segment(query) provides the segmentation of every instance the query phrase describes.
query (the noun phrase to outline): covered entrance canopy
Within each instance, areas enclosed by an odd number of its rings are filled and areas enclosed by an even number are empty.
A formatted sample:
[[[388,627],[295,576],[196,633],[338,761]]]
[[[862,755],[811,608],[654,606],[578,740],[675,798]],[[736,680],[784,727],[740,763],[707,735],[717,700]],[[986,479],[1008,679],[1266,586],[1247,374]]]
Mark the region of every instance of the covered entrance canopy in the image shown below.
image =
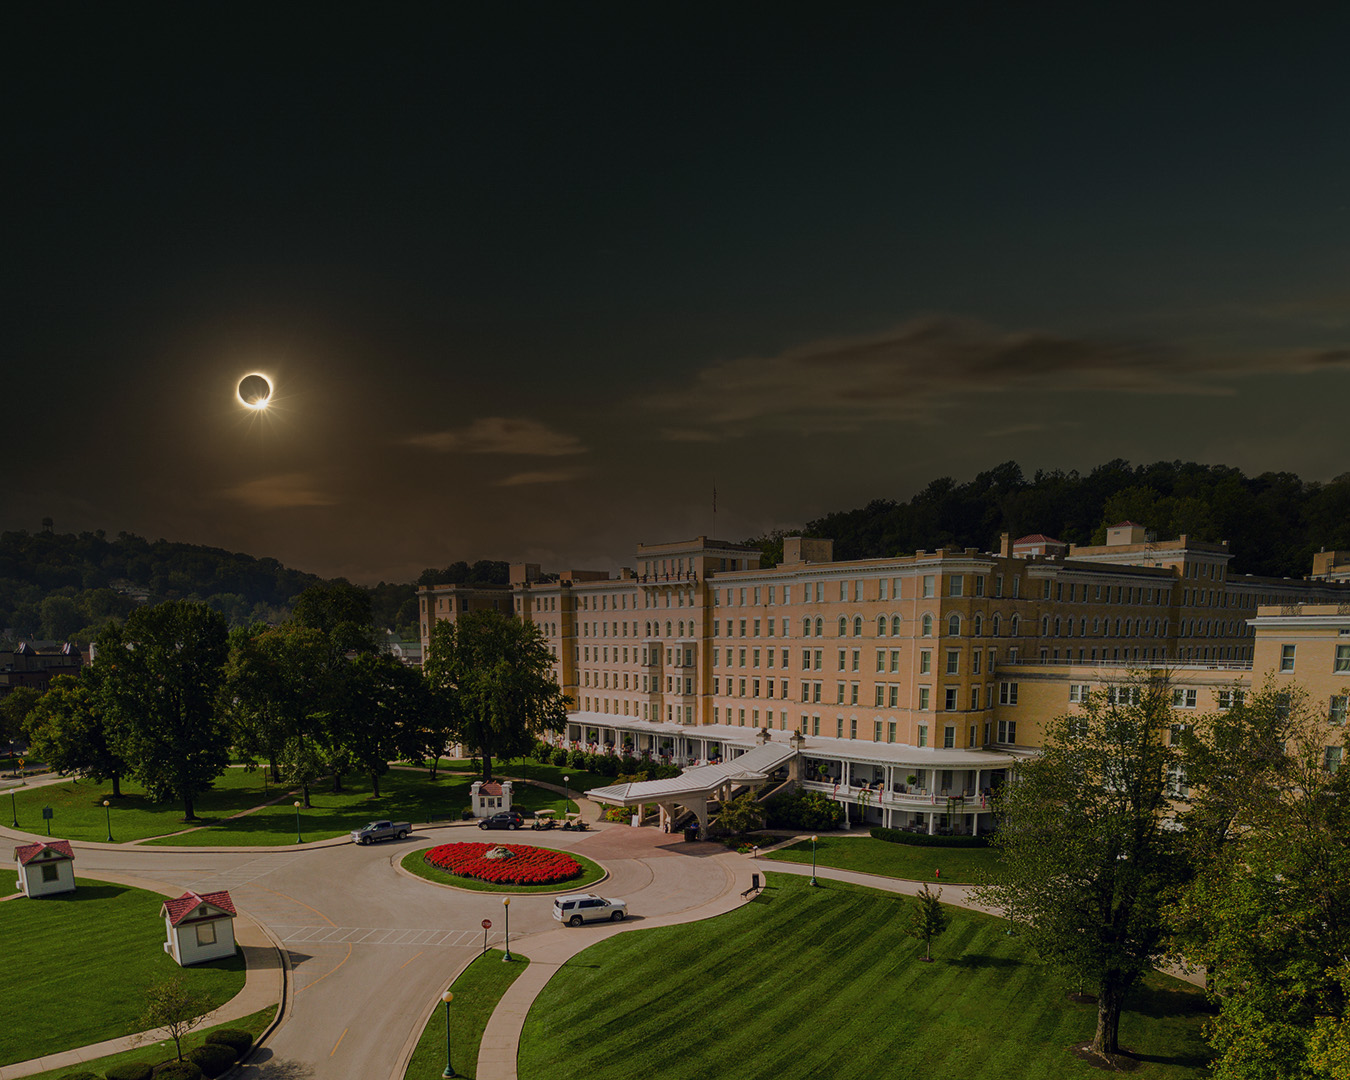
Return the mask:
[[[729,761],[692,768],[673,778],[621,784],[588,790],[585,795],[594,801],[631,808],[645,803],[655,803],[660,807],[662,826],[668,828],[675,815],[675,807],[681,806],[695,813],[699,822],[700,837],[706,835],[708,820],[707,804],[710,799],[728,797],[732,788],[739,785],[764,783],[780,767],[796,756],[797,751],[787,744],[764,743]]]

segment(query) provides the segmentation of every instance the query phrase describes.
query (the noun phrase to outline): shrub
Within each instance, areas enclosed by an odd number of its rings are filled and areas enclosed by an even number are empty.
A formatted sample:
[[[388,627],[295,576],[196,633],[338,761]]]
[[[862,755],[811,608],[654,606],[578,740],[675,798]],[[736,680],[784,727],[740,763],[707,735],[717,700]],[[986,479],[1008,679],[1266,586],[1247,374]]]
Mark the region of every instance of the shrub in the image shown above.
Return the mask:
[[[916,846],[955,848],[981,848],[989,846],[989,839],[985,836],[971,836],[963,835],[953,836],[931,835],[881,827],[874,827],[869,831],[872,837],[879,840],[905,845]]]
[[[562,767],[567,765],[569,758],[569,754],[567,750],[561,747],[553,749],[550,759],[552,765]]]
[[[198,1066],[203,1074],[209,1078],[218,1077],[231,1067],[238,1056],[232,1046],[224,1044],[207,1042],[188,1053],[187,1057]]]
[[[636,809],[619,806],[610,806],[605,808],[602,814],[602,820],[610,822],[617,822],[624,823],[628,822]]]
[[[626,753],[619,760],[619,770],[620,774],[631,774],[637,772],[639,765],[638,759]]]
[[[188,1060],[180,1061],[175,1060],[156,1068],[153,1074],[155,1080],[202,1080],[202,1070],[193,1062]]]
[[[539,740],[534,745],[531,755],[535,760],[542,764],[548,764],[552,759],[554,752],[554,748],[546,742]]]
[[[585,771],[587,764],[587,754],[580,750],[571,750],[566,755],[566,766],[571,769],[578,771]]]
[[[615,777],[619,774],[621,762],[618,757],[611,755],[598,755],[595,771],[601,775],[610,778]]]
[[[105,1071],[105,1080],[150,1080],[154,1069],[150,1064],[141,1062],[113,1065]]]
[[[767,822],[770,828],[787,828],[801,830],[826,831],[839,828],[844,818],[843,806],[822,793],[797,789],[781,793],[766,801]]]
[[[217,1043],[231,1047],[235,1052],[237,1057],[241,1057],[251,1049],[254,1039],[250,1033],[242,1029],[218,1028],[207,1033],[204,1042],[209,1043]]]

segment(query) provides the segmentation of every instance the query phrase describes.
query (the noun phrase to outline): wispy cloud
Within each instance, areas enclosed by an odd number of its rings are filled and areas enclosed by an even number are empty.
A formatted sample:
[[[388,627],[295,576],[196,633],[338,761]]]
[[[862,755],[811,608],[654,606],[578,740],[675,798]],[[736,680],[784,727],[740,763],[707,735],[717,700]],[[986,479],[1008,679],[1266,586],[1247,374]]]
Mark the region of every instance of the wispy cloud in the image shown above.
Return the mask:
[[[537,421],[521,418],[487,417],[478,419],[465,428],[418,435],[407,439],[408,444],[444,453],[500,454],[546,456],[564,456],[585,453],[586,448],[577,437],[551,428]]]
[[[336,500],[320,491],[314,485],[313,478],[303,472],[293,472],[248,481],[225,490],[225,496],[257,509],[280,509],[336,505]]]
[[[498,481],[495,486],[508,487],[527,485],[562,483],[578,479],[585,475],[586,470],[575,468],[529,471],[513,474]]]
[[[1270,372],[1293,374],[1350,367],[1350,349],[1269,352],[1246,355],[1202,355],[1162,341],[1077,338],[1035,330],[1005,332],[977,322],[938,316],[910,321],[892,331],[864,337],[827,339],[798,346],[773,357],[743,357],[704,368],[687,388],[654,398],[652,408],[682,415],[683,423],[663,425],[669,439],[701,442],[750,423],[781,421],[810,432],[853,430],[875,421],[922,420],[938,408],[980,395],[1027,391],[1050,392],[1083,391],[1164,395],[1229,395],[1241,377]]]

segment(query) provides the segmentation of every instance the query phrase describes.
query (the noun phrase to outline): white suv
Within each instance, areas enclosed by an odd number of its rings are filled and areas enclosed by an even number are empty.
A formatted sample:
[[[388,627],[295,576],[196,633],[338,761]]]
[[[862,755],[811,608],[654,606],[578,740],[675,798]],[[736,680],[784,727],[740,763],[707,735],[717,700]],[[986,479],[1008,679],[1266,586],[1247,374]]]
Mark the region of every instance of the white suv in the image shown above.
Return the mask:
[[[626,914],[626,901],[609,899],[590,894],[578,894],[555,898],[552,913],[555,919],[570,926],[579,926],[584,922],[609,920],[617,922],[623,920]]]

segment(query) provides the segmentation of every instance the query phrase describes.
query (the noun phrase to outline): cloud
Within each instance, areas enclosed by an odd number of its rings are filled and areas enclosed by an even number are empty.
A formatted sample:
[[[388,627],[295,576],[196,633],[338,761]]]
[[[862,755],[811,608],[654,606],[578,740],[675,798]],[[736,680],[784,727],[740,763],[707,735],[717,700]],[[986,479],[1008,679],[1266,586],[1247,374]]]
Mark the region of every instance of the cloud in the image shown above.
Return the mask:
[[[476,420],[466,428],[418,435],[405,440],[408,444],[443,453],[504,454],[544,456],[563,456],[586,453],[586,448],[577,437],[551,428],[534,420],[502,417],[485,417]]]
[[[1165,395],[1231,395],[1239,378],[1260,373],[1301,373],[1350,367],[1350,351],[1343,349],[1271,352],[1242,355],[1205,355],[1164,342],[1063,336],[1040,330],[1004,331],[977,322],[933,315],[872,336],[826,339],[797,346],[772,357],[743,357],[705,367],[686,388],[650,398],[650,408],[682,415],[682,423],[663,427],[678,441],[699,441],[739,432],[745,425],[781,422],[806,432],[853,431],[872,422],[931,420],[933,411],[979,395],[1007,394],[1021,391],[1122,393]]]
[[[540,484],[562,483],[578,479],[585,475],[585,470],[577,468],[568,468],[564,469],[529,471],[513,474],[496,482],[495,486],[506,487]]]
[[[313,485],[313,479],[307,473],[295,472],[251,480],[225,490],[224,495],[257,509],[279,509],[336,505],[336,500],[317,490]]]

